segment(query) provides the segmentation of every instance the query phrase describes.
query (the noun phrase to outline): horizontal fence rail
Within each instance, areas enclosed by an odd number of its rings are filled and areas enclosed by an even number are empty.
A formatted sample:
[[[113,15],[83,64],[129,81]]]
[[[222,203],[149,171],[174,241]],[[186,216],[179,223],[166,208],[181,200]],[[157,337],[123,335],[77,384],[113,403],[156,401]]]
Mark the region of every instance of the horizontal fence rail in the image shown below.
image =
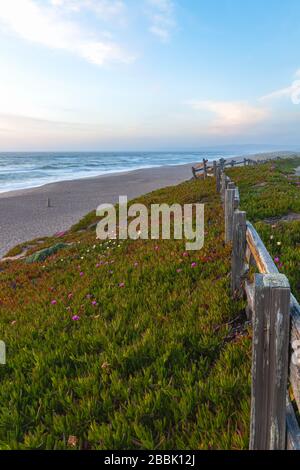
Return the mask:
[[[220,159],[217,163],[217,161],[210,162],[206,159],[203,159],[202,163],[200,163],[192,167],[192,173],[195,178],[199,177],[203,177],[205,178],[210,177],[217,176],[218,167],[222,171],[227,167],[232,168],[236,166],[245,166],[256,165],[268,162],[271,160],[256,160],[244,158],[239,160],[230,160]],[[274,159],[282,159],[278,157]]]
[[[281,274],[256,230],[248,220],[245,212],[239,210],[240,200],[239,190],[224,172],[226,167],[264,163],[271,160],[254,161],[250,160],[227,162],[222,159],[209,166],[207,160],[192,169],[195,178],[201,172],[204,178],[211,176],[216,176],[216,188],[222,199],[225,216],[225,241],[232,243],[231,289],[234,297],[246,295],[247,301],[247,315],[253,326],[252,357],[251,419],[250,432],[250,450],[279,450],[283,449],[300,450],[300,429],[294,406],[300,411],[300,305],[291,292],[288,278]],[[255,266],[258,272],[249,280],[250,266]]]

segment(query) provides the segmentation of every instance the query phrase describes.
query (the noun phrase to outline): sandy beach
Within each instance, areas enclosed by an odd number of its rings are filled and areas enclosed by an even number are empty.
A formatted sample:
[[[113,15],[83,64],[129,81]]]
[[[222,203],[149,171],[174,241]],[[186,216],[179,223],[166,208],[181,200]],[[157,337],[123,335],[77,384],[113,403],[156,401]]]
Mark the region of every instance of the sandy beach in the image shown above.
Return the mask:
[[[136,170],[129,172],[48,184],[37,188],[0,193],[0,259],[10,249],[20,243],[66,230],[88,212],[96,209],[99,204],[117,202],[119,195],[127,195],[129,200],[133,198],[160,188],[180,183],[191,178],[192,174],[191,170],[192,164],[164,167]],[[257,159],[274,158],[274,156],[291,156],[292,152],[276,152],[278,153],[259,154],[250,157]],[[51,199],[51,207],[47,207],[47,198]]]
[[[0,246],[0,258],[4,256],[7,251],[18,244],[36,238],[50,235],[67,229],[90,211],[95,210],[101,203],[117,203],[119,195],[127,195],[129,200],[133,198],[160,188],[180,183],[192,177],[191,164],[184,165],[144,169],[96,177],[48,184],[37,188],[0,193],[0,231],[1,235]],[[51,208],[47,207],[47,198],[50,198]]]

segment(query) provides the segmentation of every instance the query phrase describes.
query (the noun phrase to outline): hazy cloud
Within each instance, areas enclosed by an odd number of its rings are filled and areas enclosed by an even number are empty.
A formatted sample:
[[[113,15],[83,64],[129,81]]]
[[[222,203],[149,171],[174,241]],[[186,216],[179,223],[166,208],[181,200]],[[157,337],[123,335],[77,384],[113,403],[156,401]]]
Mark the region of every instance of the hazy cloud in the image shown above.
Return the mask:
[[[256,106],[246,102],[209,101],[201,101],[193,100],[188,102],[187,103],[195,110],[208,112],[213,114],[213,118],[209,125],[210,130],[223,132],[232,131],[237,131],[254,125],[267,119],[269,115],[269,111],[261,106]]]
[[[148,5],[149,12],[148,15],[150,19],[151,24],[149,29],[151,33],[158,37],[161,41],[166,42],[170,39],[172,32],[176,25],[174,4],[172,0],[146,0]]]
[[[27,41],[39,44],[49,48],[62,50],[80,57],[93,64],[100,65],[113,61],[124,62],[129,62],[134,59],[122,49],[122,47],[115,43],[101,38],[101,35],[94,36],[88,31],[81,27],[78,22],[65,18],[59,7],[76,5],[80,8],[87,4],[91,6],[97,3],[100,12],[102,4],[102,11],[108,13],[114,11],[121,7],[121,2],[111,2],[111,8],[102,1],[98,2],[79,0],[77,3],[72,0],[53,0],[46,5],[33,0],[10,0],[1,3],[0,14],[0,23],[9,31],[14,33],[21,38]],[[112,8],[115,3],[115,10]]]
[[[57,8],[62,8],[74,12],[79,12],[84,9],[89,10],[96,14],[102,19],[106,20],[124,15],[126,7],[124,1],[120,0],[49,0],[49,3],[53,6]]]
[[[290,99],[293,104],[299,105],[300,103],[300,69],[298,70],[297,70],[295,74],[295,78],[299,78],[293,81],[292,84],[287,87],[274,91],[260,98],[260,101],[264,102],[265,101],[271,101],[282,98],[286,98]]]

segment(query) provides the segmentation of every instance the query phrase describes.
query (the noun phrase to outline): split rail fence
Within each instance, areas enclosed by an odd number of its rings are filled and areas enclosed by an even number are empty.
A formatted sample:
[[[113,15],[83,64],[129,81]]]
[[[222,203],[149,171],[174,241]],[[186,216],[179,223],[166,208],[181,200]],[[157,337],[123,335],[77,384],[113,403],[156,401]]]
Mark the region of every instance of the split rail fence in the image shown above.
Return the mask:
[[[254,162],[247,159],[241,162],[227,162],[222,159],[209,166],[205,159],[202,165],[192,169],[195,177],[201,172],[204,178],[211,175],[216,177],[216,188],[222,199],[225,216],[225,241],[232,244],[231,290],[234,297],[243,296],[247,297],[247,314],[252,323],[253,330],[252,355],[251,423],[250,428],[250,450],[300,450],[300,429],[297,417],[300,411],[300,306],[291,291],[287,277],[279,272],[272,258],[254,227],[247,219],[246,212],[239,210],[240,202],[239,190],[224,171],[227,166],[232,167],[239,164],[248,165],[260,163],[265,161]],[[256,272],[251,279],[249,274],[251,266],[255,266]]]

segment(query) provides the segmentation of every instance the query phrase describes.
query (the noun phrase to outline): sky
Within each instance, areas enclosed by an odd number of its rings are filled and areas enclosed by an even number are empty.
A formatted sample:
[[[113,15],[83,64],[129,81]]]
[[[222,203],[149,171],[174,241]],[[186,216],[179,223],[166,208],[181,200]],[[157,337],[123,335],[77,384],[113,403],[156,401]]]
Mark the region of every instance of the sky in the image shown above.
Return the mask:
[[[238,144],[265,144],[284,147],[300,146],[300,0],[30,0],[0,0],[0,151],[109,150],[143,150],[190,149]]]

